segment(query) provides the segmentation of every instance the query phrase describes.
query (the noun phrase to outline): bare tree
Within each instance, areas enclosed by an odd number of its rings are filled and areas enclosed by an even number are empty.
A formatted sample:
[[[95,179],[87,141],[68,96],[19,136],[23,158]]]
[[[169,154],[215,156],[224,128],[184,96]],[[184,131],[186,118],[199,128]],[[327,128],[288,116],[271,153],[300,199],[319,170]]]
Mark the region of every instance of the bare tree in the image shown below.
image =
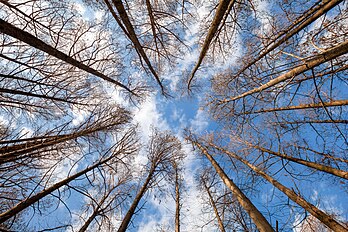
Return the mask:
[[[160,180],[160,177],[168,175],[173,169],[172,163],[182,158],[181,145],[178,139],[167,132],[161,132],[154,130],[149,142],[148,149],[148,158],[149,162],[146,167],[146,171],[147,173],[146,178],[136,195],[119,228],[118,231],[126,231],[132,219],[141,200],[149,189],[153,188],[157,185]]]

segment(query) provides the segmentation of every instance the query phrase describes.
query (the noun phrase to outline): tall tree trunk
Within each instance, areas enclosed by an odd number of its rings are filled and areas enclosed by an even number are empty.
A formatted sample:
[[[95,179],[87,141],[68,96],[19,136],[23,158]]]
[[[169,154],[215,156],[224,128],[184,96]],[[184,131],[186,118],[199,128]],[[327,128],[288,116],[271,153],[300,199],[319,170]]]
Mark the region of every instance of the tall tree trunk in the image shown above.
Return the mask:
[[[247,142],[245,142],[246,144],[263,152],[264,152],[277,156],[296,163],[315,169],[324,172],[343,178],[348,180],[348,172],[342,170],[336,169],[332,167],[308,161],[298,158],[290,156],[289,155],[273,151],[263,147],[251,144]]]
[[[191,142],[201,150],[201,152],[205,155],[221,178],[225,184],[232,192],[236,197],[238,201],[240,204],[249,215],[258,229],[262,232],[272,232],[274,231],[272,227],[266,219],[253,204],[235,184],[226,174],[223,170],[215,160],[208,152],[204,147],[197,142],[192,140],[189,138]]]
[[[180,232],[180,211],[181,207],[180,196],[181,192],[180,191],[180,180],[177,167],[175,169],[175,202],[176,206],[175,215],[175,232]]]
[[[348,105],[348,100],[335,100],[328,102],[320,103],[302,104],[294,106],[281,107],[277,108],[265,109],[254,111],[248,111],[241,114],[242,115],[254,114],[270,112],[295,110],[308,109],[313,109],[325,107],[332,107],[343,106]]]
[[[70,104],[81,105],[88,105],[86,104],[85,104],[73,101],[68,100],[68,97],[67,99],[59,98],[51,96],[39,94],[17,90],[12,89],[0,88],[0,93],[7,93],[13,95],[29,96],[30,97],[41,98],[50,100],[55,101],[62,102]]]
[[[150,61],[138,39],[133,26],[131,23],[124,6],[121,0],[112,0],[113,3],[121,19],[123,24],[122,24],[117,16],[113,14],[113,16],[116,20],[117,22],[124,31],[126,35],[127,35],[134,45],[138,53],[145,62],[149,69],[152,74],[155,78],[160,87],[163,94],[165,93],[165,90],[163,85],[157,73],[153,67]],[[110,11],[113,11],[112,7],[110,10],[111,5],[108,0],[104,0],[104,1],[107,5]]]
[[[203,186],[207,193],[211,204],[213,208],[215,215],[218,221],[218,225],[220,229],[221,232],[225,232],[226,231],[222,220],[220,216],[216,205],[212,195],[204,179],[202,181],[204,186]]]
[[[34,151],[38,151],[44,148],[55,145],[84,136],[86,136],[96,132],[105,130],[112,127],[127,122],[125,114],[125,120],[121,119],[121,118],[116,121],[106,125],[93,126],[93,125],[87,128],[80,131],[69,134],[50,136],[46,139],[40,139],[37,141],[31,141],[26,143],[9,146],[1,147],[0,150],[0,164],[5,164],[3,163],[11,162],[24,157],[20,156],[23,155],[28,154],[30,157],[30,153]],[[111,117],[110,120],[114,120]]]
[[[205,56],[208,51],[210,44],[218,30],[220,24],[227,11],[228,14],[228,8],[230,11],[232,7],[235,2],[235,0],[220,0],[220,1],[213,20],[211,24],[207,35],[204,41],[198,60],[192,72],[188,81],[188,89],[190,89],[190,86],[193,79]]]
[[[308,202],[303,198],[290,189],[286,187],[270,176],[255,166],[251,164],[246,160],[235,154],[215,145],[212,143],[208,143],[213,147],[218,150],[230,156],[231,157],[236,159],[243,163],[251,169],[256,173],[261,176],[270,183],[277,188],[286,195],[293,201],[299,205],[304,209],[310,213],[331,229],[337,232],[347,232],[348,230],[346,229],[332,217],[319,209],[312,204]]]
[[[103,79],[118,86],[135,95],[132,90],[131,90],[126,86],[116,80],[113,79],[96,70],[69,56],[58,50],[50,45],[47,44],[41,40],[29,33],[16,27],[9,23],[1,19],[0,20],[0,32],[1,32],[19,40],[29,45],[61,60],[69,64],[87,72]]]
[[[133,216],[140,201],[146,192],[148,188],[148,186],[154,174],[156,166],[153,165],[150,170],[146,179],[141,188],[137,194],[134,200],[124,218],[117,232],[124,232],[126,231],[131,220]]]
[[[261,92],[269,88],[294,77],[319,65],[329,61],[347,53],[348,51],[348,39],[332,48],[318,55],[313,58],[305,60],[304,64],[300,65],[285,73],[273,79],[266,83],[261,85],[261,86],[245,92],[237,96],[228,98],[220,101],[220,104],[226,103],[237,100],[256,93]]]
[[[85,222],[81,228],[80,228],[78,232],[85,232],[94,219],[100,214],[100,211],[102,206],[108,197],[109,196],[108,194],[104,196],[100,201],[93,211],[93,212],[90,216]]]

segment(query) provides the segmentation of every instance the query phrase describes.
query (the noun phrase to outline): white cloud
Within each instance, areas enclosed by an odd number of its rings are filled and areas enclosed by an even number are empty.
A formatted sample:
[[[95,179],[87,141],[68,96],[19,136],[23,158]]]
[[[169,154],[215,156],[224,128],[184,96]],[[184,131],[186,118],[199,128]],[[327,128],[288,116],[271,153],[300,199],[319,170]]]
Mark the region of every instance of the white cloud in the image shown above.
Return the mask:
[[[21,128],[20,135],[21,138],[28,138],[32,137],[33,133],[33,131],[29,128],[24,126],[24,127]]]
[[[144,141],[147,141],[149,137],[151,134],[151,130],[155,127],[160,129],[161,130],[169,130],[170,128],[166,120],[160,112],[157,106],[159,102],[157,101],[155,96],[150,96],[145,102],[141,104],[140,108],[134,112],[134,121],[139,124],[142,137]]]
[[[72,111],[74,118],[72,122],[73,125],[76,126],[83,122],[86,117],[89,113],[86,111],[79,109],[75,107],[73,107]]]
[[[209,124],[208,117],[208,116],[205,111],[204,111],[200,108],[199,108],[196,113],[195,118],[190,121],[191,127],[192,130],[198,133],[204,131],[202,130],[206,129]]]

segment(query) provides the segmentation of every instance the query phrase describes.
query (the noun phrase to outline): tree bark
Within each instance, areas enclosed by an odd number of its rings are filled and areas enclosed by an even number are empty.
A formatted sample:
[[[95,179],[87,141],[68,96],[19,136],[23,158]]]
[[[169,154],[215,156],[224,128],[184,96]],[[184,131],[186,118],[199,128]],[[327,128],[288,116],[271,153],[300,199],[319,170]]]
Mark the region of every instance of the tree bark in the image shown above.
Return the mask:
[[[28,198],[22,201],[12,208],[0,214],[0,223],[2,223],[14,216],[23,210],[34,204],[45,197],[61,187],[68,184],[70,182],[96,168],[103,164],[107,163],[109,161],[113,158],[115,157],[114,154],[109,157],[105,159],[100,161],[93,165],[67,178],[57,183],[46,189],[45,189],[31,197]]]
[[[165,90],[163,85],[157,73],[153,67],[143,48],[138,39],[133,26],[131,23],[123,4],[121,0],[112,0],[113,3],[123,23],[123,26],[121,23],[120,27],[124,30],[126,29],[126,34],[132,42],[134,44],[135,48],[140,55],[143,60],[144,60],[150,71],[155,78],[160,87],[163,94],[165,93]],[[115,20],[117,21],[119,25],[120,24],[120,20]],[[103,1],[108,2],[108,0]]]
[[[246,142],[246,144],[261,151],[277,156],[296,163],[315,169],[324,172],[343,178],[348,180],[348,172],[346,171],[341,170],[333,168],[329,166],[324,165],[313,162],[308,161],[298,158],[290,156],[289,155],[273,151],[260,146],[254,145],[251,144]],[[213,144],[209,144],[212,145],[213,147]]]
[[[180,208],[181,210],[180,196],[181,192],[180,191],[180,181],[178,171],[176,166],[175,171],[175,202],[176,206],[175,215],[175,232],[180,232]]]
[[[301,15],[294,23],[287,28],[282,30],[281,31],[272,42],[265,46],[266,50],[261,53],[257,58],[250,62],[237,73],[234,77],[238,77],[242,73],[264,57],[271,52],[276,48],[296,34],[312,23],[320,17],[343,1],[341,0],[323,0],[321,5],[314,7],[305,14]]]
[[[304,109],[312,109],[326,107],[332,107],[343,106],[348,105],[348,100],[333,100],[335,101],[325,102],[323,103],[325,104],[320,103],[302,104],[295,106],[291,106],[275,108],[267,109],[263,109],[255,111],[249,111],[241,114],[243,115],[254,114],[281,111],[297,110]]]

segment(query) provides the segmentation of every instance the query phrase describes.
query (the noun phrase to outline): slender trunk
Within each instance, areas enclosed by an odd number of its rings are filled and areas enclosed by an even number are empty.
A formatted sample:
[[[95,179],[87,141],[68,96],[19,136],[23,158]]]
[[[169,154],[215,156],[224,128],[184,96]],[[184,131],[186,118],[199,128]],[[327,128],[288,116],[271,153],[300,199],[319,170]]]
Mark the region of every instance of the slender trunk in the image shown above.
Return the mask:
[[[326,158],[339,161],[341,162],[348,163],[348,160],[337,157],[335,157],[327,153],[320,152],[307,147],[299,146],[294,145],[299,149],[301,149],[309,151],[314,153],[318,155],[324,156]]]
[[[96,168],[112,159],[115,155],[111,155],[111,156],[101,161],[100,161],[93,165],[69,177],[57,183],[46,189],[45,189],[31,197],[28,198],[22,201],[12,208],[0,214],[0,224],[19,213],[23,210],[29,207],[45,197],[63,186],[68,184],[70,182]]]
[[[300,65],[284,74],[281,75],[258,87],[243,93],[237,96],[228,98],[220,101],[220,104],[226,103],[240,99],[255,93],[261,92],[284,81],[285,81],[294,77],[319,65],[329,61],[338,57],[348,52],[348,39],[334,47],[318,55],[313,58],[304,61],[304,64]]]
[[[0,93],[6,93],[14,95],[28,96],[30,97],[41,98],[50,100],[54,101],[63,102],[71,104],[82,105],[87,105],[85,104],[73,101],[71,101],[67,99],[60,98],[44,95],[37,94],[29,92],[27,92],[19,90],[14,90],[10,89],[0,88]]]
[[[307,120],[289,121],[283,121],[275,123],[271,123],[278,125],[278,124],[282,125],[291,124],[332,124],[330,123],[339,124],[348,124],[348,120],[344,120],[339,119],[335,120]]]
[[[214,200],[208,187],[206,184],[206,183],[203,179],[203,184],[206,191],[208,195],[209,199],[214,211],[216,217],[218,221],[218,225],[220,229],[221,232],[225,232],[226,231],[222,220],[220,216]]]
[[[53,47],[47,44],[41,40],[29,33],[16,27],[9,23],[1,19],[0,20],[0,32],[1,32],[19,40],[29,45],[61,60],[69,64],[87,72],[91,74],[99,77],[118,86],[135,95],[130,89],[121,83],[88,66],[77,60],[67,55]]]
[[[132,42],[134,44],[135,48],[147,65],[150,71],[153,75],[155,78],[161,89],[163,94],[165,93],[164,87],[157,73],[153,67],[143,48],[138,39],[133,26],[131,23],[123,4],[121,0],[112,0],[113,3],[123,23],[123,26],[119,20],[116,20],[119,25],[124,31],[126,28],[126,34]],[[108,4],[108,0],[104,0],[107,4]]]
[[[197,62],[190,76],[188,83],[188,89],[190,89],[190,86],[195,74],[200,66],[209,48],[210,44],[213,39],[226,12],[230,7],[230,10],[235,2],[235,0],[220,0],[219,4],[217,9],[213,20],[211,24],[207,35],[205,39]]]
[[[78,232],[82,232],[86,231],[89,226],[92,222],[100,213],[101,206],[103,205],[107,198],[108,198],[109,194],[108,194],[104,196],[100,201],[94,210],[92,214],[85,222],[83,226],[80,228]]]
[[[251,144],[246,142],[249,146],[253,147],[263,152],[264,152],[277,156],[296,163],[315,169],[324,172],[343,178],[348,180],[348,172],[346,171],[341,170],[333,168],[329,166],[324,165],[313,162],[308,161],[298,158],[293,157],[286,154],[281,153],[270,150],[260,146],[254,145]],[[216,148],[217,148],[214,144],[209,144]]]
[[[270,112],[295,110],[306,109],[312,109],[326,107],[332,107],[343,106],[348,105],[348,100],[335,100],[333,101],[321,103],[302,104],[295,106],[291,106],[275,108],[268,109],[264,109],[251,112],[249,111],[242,114],[243,115],[253,114]]]
[[[117,232],[125,232],[133,216],[140,201],[146,192],[149,184],[152,179],[155,170],[155,166],[152,166],[147,177],[140,190],[137,194],[130,208],[122,221],[122,222]]]
[[[41,149],[61,143],[78,138],[79,137],[86,136],[93,133],[107,129],[118,124],[122,124],[122,122],[117,121],[108,125],[104,125],[90,128],[77,132],[69,134],[63,135],[51,136],[47,139],[36,141],[31,141],[26,143],[13,145],[0,148],[0,164],[16,160],[16,158],[21,158],[21,155],[27,154],[31,152],[40,150]]]
[[[158,38],[157,36],[155,23],[155,19],[154,17],[152,8],[150,0],[146,0],[146,5],[148,13],[149,18],[150,20],[151,28],[154,40],[155,46],[156,46],[156,50],[159,55],[158,58],[158,63],[160,58],[159,49],[157,43]]]
[[[217,149],[230,156],[231,157],[236,159],[243,163],[251,169],[256,173],[261,176],[270,183],[277,188],[286,195],[293,201],[299,205],[331,229],[337,232],[347,232],[348,230],[346,229],[332,217],[319,209],[310,203],[290,189],[286,187],[270,176],[255,166],[251,164],[246,160],[235,154],[217,146],[211,143],[212,146]]]
[[[312,23],[320,17],[336,6],[344,0],[323,0],[322,3],[315,7],[313,7],[306,13],[302,15],[291,25],[287,28],[282,30],[281,31],[272,42],[265,46],[265,50],[256,58],[250,62],[237,73],[234,77],[238,77],[242,73],[248,69],[253,65],[275,49],[276,48],[296,34]]]
[[[232,192],[236,197],[240,204],[249,215],[260,232],[273,232],[274,230],[266,219],[253,204],[244,194],[227,175],[215,160],[208,152],[208,151],[197,142],[191,140],[192,143],[198,147],[201,151],[208,159],[225,184]]]
[[[180,199],[180,181],[178,171],[176,167],[175,172],[175,201],[176,205],[175,218],[175,232],[180,232],[180,210],[181,206]]]

